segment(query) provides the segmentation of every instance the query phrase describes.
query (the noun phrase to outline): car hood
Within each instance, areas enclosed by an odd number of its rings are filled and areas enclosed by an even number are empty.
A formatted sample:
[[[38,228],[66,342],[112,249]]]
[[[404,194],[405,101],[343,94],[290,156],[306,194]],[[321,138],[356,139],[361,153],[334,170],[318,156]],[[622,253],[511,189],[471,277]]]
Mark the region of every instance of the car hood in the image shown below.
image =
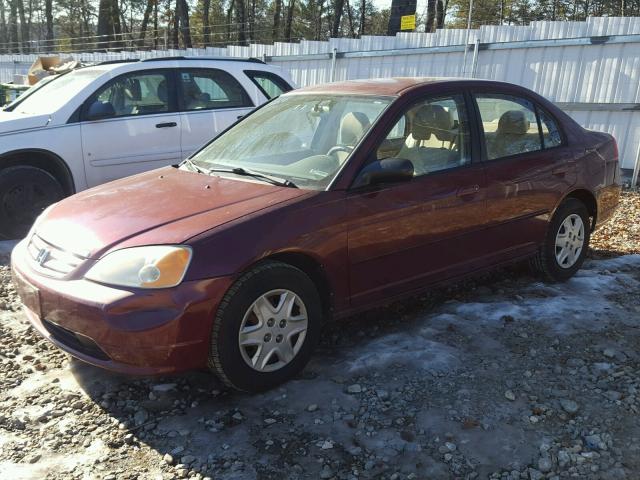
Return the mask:
[[[52,245],[85,257],[98,258],[111,249],[153,244],[179,244],[198,234],[276,204],[311,193],[304,190],[275,186],[249,181],[228,179],[168,167],[129,177],[96,187],[65,199],[51,207],[37,222],[35,230],[40,237]]]
[[[0,134],[2,134],[43,127],[49,123],[51,118],[49,114],[31,115],[13,112],[0,111]]]

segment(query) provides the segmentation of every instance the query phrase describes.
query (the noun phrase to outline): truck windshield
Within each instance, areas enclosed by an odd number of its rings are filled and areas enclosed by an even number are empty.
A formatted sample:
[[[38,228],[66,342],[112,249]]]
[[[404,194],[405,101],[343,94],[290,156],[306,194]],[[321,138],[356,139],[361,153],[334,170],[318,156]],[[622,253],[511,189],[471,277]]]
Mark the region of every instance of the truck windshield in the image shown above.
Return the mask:
[[[105,73],[103,69],[88,68],[76,70],[61,76],[43,86],[27,96],[24,100],[20,101],[11,111],[26,114],[49,114],[56,111],[67,103],[80,91],[94,80]]]

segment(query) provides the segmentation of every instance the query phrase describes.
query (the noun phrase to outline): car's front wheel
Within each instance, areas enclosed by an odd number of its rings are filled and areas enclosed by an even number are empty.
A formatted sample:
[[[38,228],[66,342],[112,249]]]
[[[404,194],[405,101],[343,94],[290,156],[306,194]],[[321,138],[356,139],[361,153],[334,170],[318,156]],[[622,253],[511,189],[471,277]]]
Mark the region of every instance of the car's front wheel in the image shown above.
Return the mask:
[[[569,198],[560,205],[551,220],[545,240],[538,253],[532,260],[532,264],[535,270],[542,274],[548,281],[565,281],[575,274],[584,261],[589,243],[591,227],[588,210],[582,202],[574,198]]]
[[[58,181],[49,173],[36,167],[24,165],[10,167],[0,170],[0,239],[15,239],[24,237],[37,217],[47,206],[58,201],[64,197],[64,190]]]
[[[319,338],[322,320],[321,300],[314,284],[304,272],[290,265],[279,262],[269,261],[258,265],[238,279],[225,296],[218,309],[212,329],[209,362],[209,367],[228,385],[242,391],[255,392],[272,388],[292,378],[306,365]]]

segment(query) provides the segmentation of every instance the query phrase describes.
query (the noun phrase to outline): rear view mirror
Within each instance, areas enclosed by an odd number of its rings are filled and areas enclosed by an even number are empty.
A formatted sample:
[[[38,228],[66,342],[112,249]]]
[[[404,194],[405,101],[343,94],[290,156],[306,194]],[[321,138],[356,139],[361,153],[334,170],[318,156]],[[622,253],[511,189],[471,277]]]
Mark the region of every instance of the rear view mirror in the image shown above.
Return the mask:
[[[97,120],[109,118],[114,117],[116,114],[115,110],[112,104],[108,102],[94,101],[89,107],[87,111],[86,120]]]
[[[357,177],[352,188],[357,188],[372,185],[405,182],[411,180],[414,175],[414,167],[411,161],[399,158],[389,158],[381,160],[377,160],[370,163],[363,168]]]

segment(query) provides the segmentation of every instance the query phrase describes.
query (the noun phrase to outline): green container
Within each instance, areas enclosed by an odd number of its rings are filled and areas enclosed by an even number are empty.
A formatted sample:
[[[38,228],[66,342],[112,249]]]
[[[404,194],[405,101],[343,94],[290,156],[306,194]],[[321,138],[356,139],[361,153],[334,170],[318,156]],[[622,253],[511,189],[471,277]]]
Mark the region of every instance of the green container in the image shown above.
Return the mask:
[[[13,101],[20,95],[30,87],[27,85],[4,84],[0,84],[0,106],[2,106]]]

